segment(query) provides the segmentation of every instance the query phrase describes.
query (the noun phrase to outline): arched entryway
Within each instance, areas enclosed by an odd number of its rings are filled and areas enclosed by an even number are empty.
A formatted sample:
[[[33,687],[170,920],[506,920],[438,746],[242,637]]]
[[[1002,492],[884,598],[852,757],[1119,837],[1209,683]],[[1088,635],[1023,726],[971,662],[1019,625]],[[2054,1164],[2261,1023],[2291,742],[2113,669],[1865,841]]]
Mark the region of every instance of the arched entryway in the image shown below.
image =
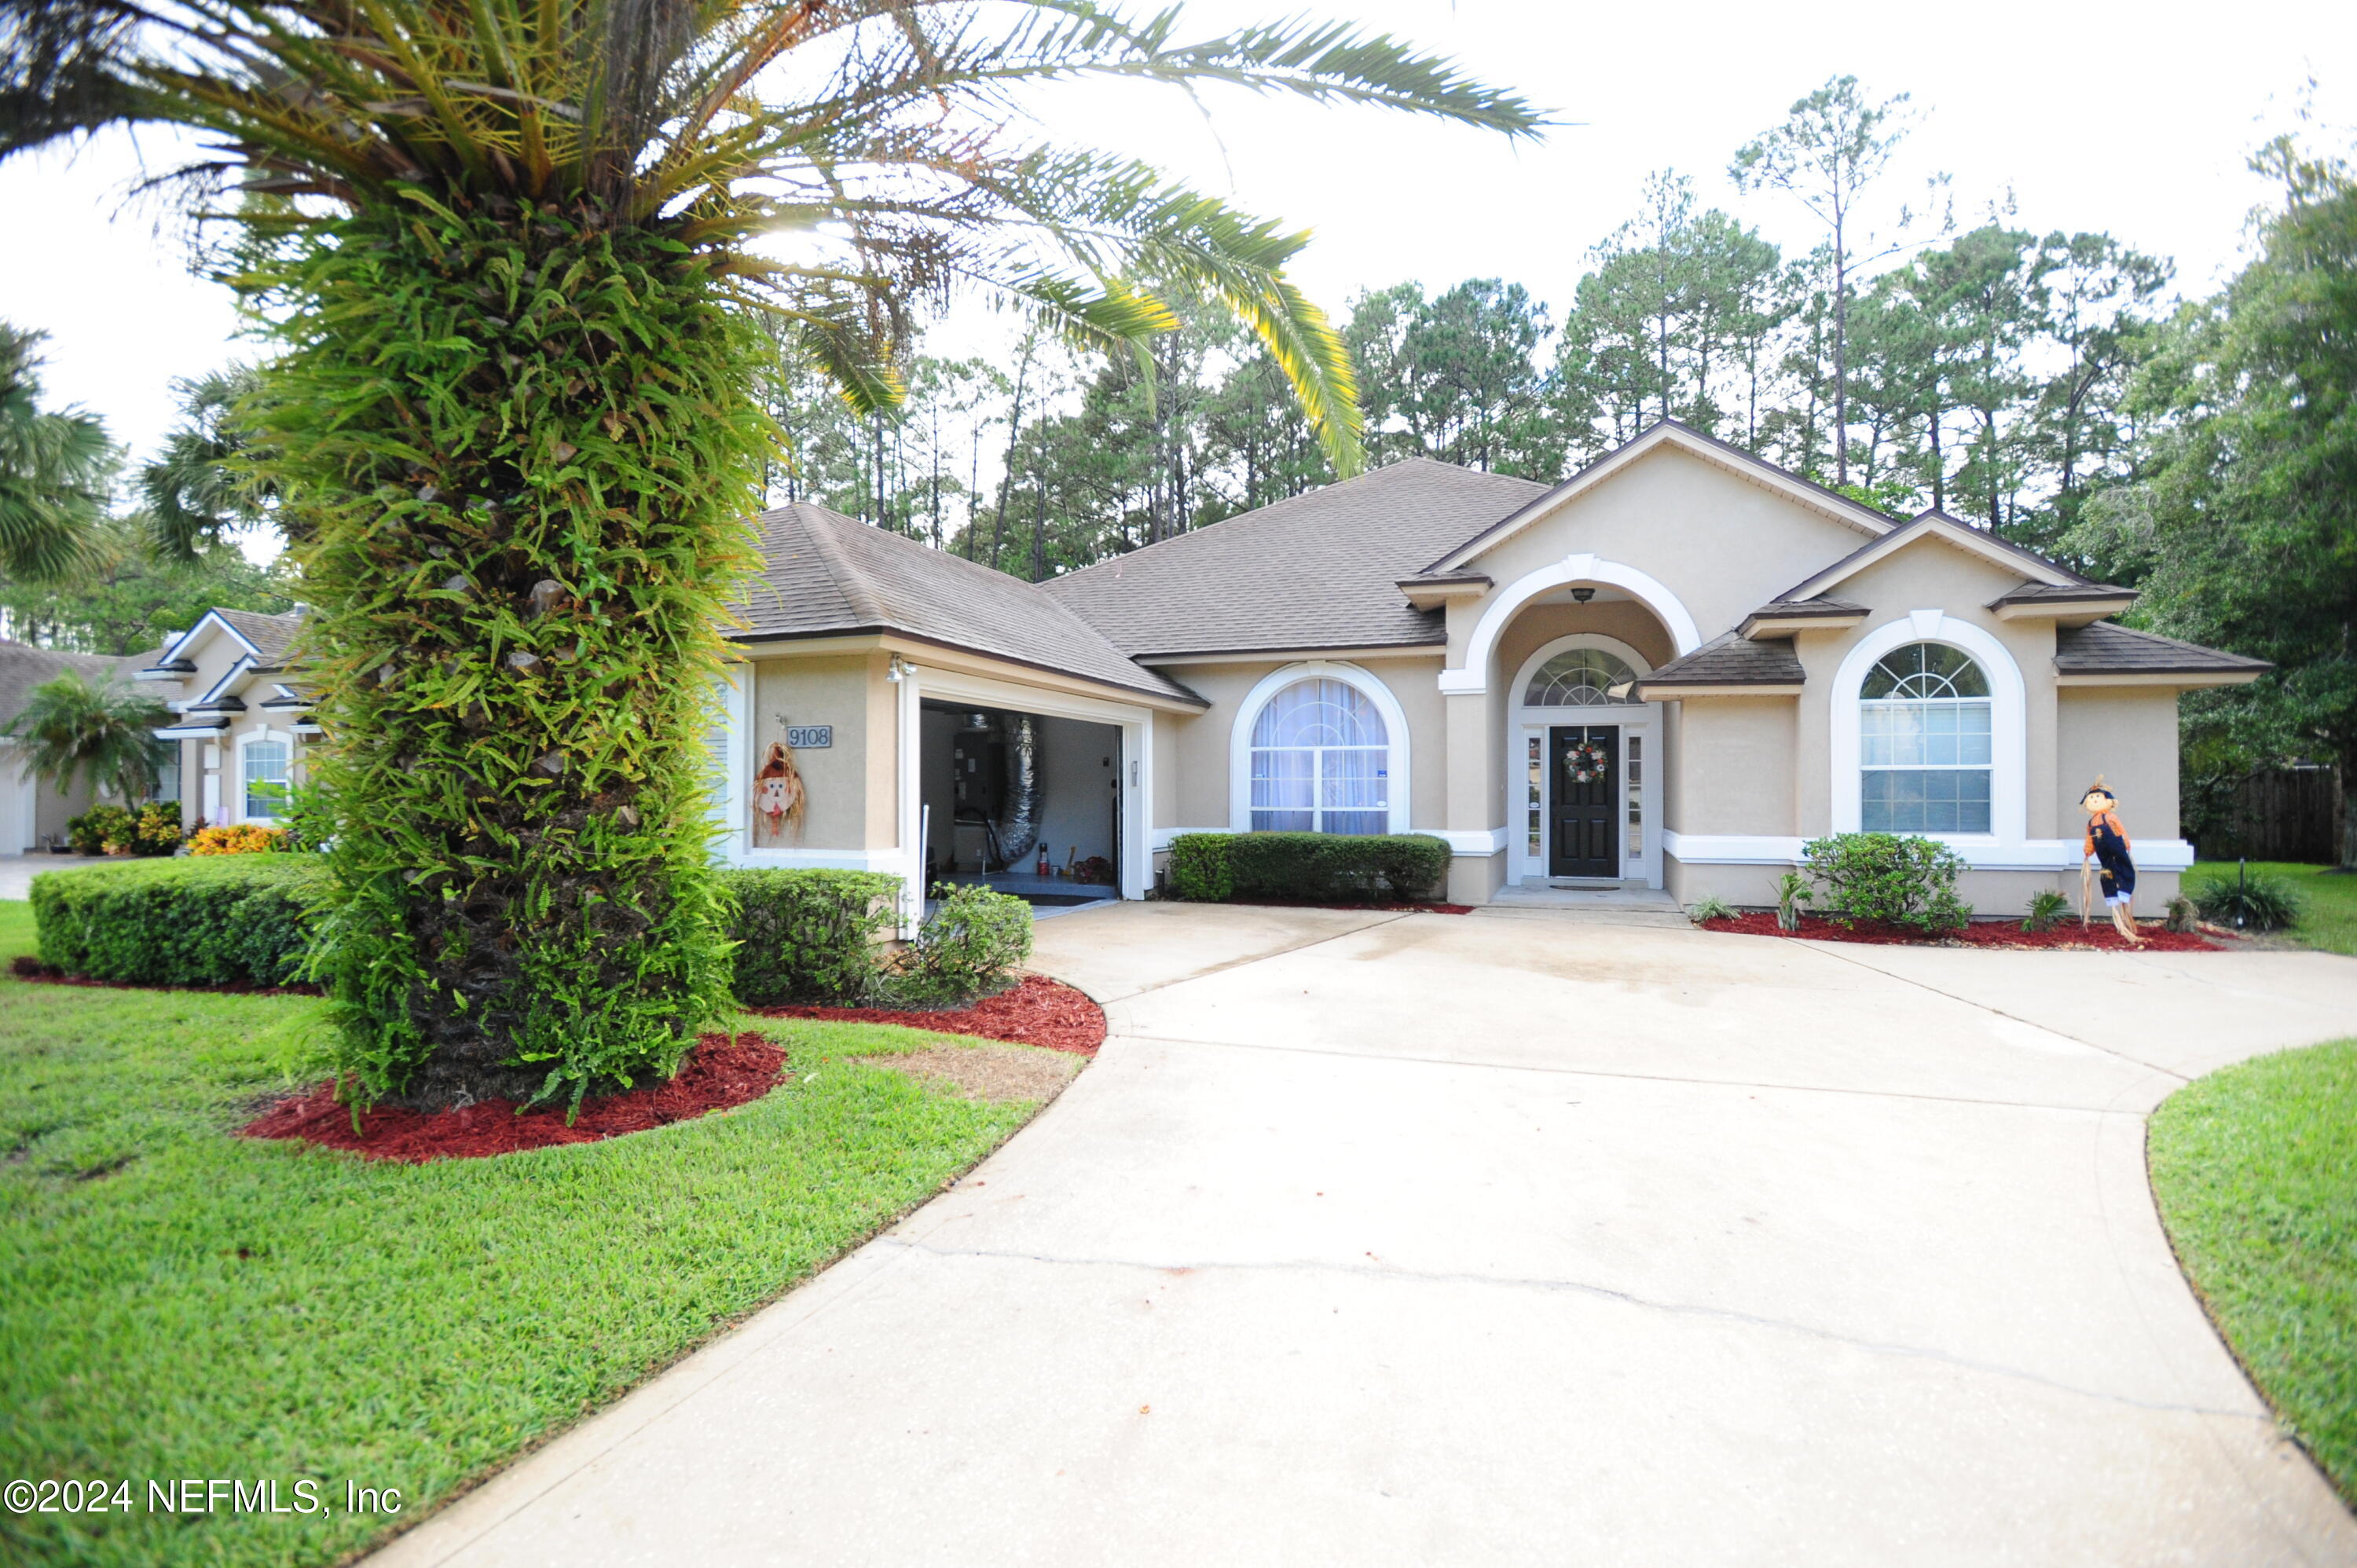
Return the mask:
[[[1531,606],[1501,641],[1501,671],[1512,671],[1498,695],[1504,711],[1509,823],[1506,879],[1509,886],[1625,884],[1661,886],[1660,822],[1663,728],[1660,703],[1637,700],[1635,682],[1676,652],[1668,632],[1643,607],[1630,600],[1591,600]]]

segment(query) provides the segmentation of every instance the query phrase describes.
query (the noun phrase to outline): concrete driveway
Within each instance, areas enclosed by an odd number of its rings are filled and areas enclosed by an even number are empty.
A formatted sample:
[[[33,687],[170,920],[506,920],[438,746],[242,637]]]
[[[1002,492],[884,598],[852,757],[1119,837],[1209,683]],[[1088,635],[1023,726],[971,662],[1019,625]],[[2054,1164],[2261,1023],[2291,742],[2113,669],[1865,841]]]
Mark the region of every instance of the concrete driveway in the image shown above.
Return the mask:
[[[2330,1563],[2357,1562],[2357,1524],[2267,1416],[2174,1268],[2143,1174],[2143,1115],[2186,1079],[2255,1052],[2357,1032],[2357,961],[2300,952],[2130,957],[1873,949],[1633,928],[1545,910],[1442,917],[1130,904],[1043,926],[1038,963],[1105,999],[1116,1036],[1065,1096],[964,1183],[729,1337],[524,1461],[395,1543],[384,1564],[1121,1563]]]

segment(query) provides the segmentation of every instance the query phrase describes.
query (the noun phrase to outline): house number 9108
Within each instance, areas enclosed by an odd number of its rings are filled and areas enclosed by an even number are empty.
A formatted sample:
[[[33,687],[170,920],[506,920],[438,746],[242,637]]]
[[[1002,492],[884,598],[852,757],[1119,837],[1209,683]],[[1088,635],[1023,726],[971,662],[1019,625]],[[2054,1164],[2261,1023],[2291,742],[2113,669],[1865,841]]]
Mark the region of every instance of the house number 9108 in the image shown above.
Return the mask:
[[[832,725],[827,725],[788,726],[785,736],[788,747],[797,750],[832,748]]]

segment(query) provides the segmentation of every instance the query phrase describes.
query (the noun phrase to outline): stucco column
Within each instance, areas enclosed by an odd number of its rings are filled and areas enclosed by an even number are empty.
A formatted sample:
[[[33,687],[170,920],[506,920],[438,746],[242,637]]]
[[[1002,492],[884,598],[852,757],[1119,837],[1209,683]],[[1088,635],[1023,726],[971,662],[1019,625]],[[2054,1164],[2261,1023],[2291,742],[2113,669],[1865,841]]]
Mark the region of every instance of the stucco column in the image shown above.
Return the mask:
[[[1446,695],[1447,745],[1446,827],[1453,834],[1487,834],[1505,822],[1491,695],[1485,693]],[[1460,851],[1450,864],[1448,896],[1457,902],[1486,902],[1502,883],[1503,853],[1487,855]]]

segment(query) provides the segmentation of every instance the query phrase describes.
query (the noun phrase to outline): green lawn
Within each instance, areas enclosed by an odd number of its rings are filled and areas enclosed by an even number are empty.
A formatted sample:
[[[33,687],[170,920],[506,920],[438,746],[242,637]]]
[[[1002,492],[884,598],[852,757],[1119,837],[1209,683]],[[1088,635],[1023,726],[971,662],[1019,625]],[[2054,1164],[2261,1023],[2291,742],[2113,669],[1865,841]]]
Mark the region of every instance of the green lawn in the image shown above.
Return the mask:
[[[2299,926],[2281,934],[2315,949],[2357,956],[2357,875],[2324,875],[2331,868],[2308,864],[2251,862],[2249,872],[2279,875],[2294,883],[2307,908]],[[2199,862],[2183,878],[2188,891],[2200,880],[2233,878],[2237,875],[2238,862]]]
[[[2357,1038],[2256,1058],[2204,1078],[2174,1094],[2152,1118],[2147,1155],[2154,1189],[2179,1257],[2255,1383],[2343,1493],[2357,1503]]]
[[[944,1041],[909,1030],[747,1019],[788,1047],[795,1081],[740,1110],[605,1143],[414,1167],[226,1135],[272,1093],[315,1079],[318,1004],[307,999],[51,987],[0,979],[0,1476],[132,1480],[131,1513],[0,1515],[0,1560],[104,1563],[327,1563],[383,1530],[387,1523],[343,1511],[344,1482],[401,1490],[404,1519],[618,1394],[888,1223],[987,1154],[1037,1108],[957,1099],[855,1058]],[[147,1513],[147,1478],[277,1478],[286,1507],[298,1477],[317,1479],[334,1516]],[[29,906],[0,902],[0,963],[33,947]]]

